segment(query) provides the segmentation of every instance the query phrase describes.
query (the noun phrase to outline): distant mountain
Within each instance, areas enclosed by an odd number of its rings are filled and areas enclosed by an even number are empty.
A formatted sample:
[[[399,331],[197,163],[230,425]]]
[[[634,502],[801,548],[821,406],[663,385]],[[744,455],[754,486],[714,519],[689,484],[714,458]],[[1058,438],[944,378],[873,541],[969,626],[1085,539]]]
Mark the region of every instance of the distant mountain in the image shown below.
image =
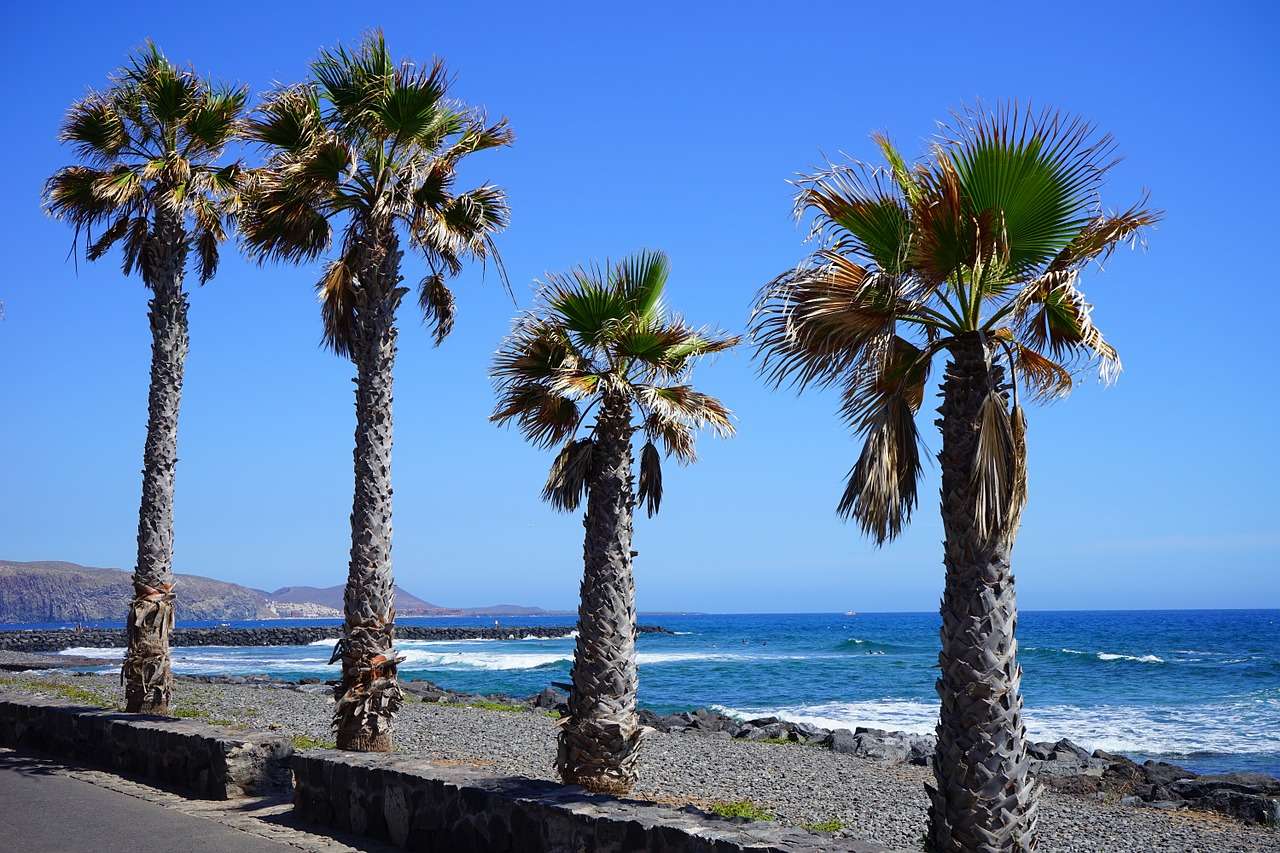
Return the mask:
[[[501,616],[544,615],[555,615],[567,613],[570,611],[554,611],[536,607],[506,604],[500,604],[481,607],[465,608],[460,609],[461,615],[476,616],[488,615]]]
[[[342,610],[344,602],[344,584],[321,588],[308,586],[289,586],[264,594],[270,599],[281,602],[308,603],[315,603]],[[461,611],[443,607],[421,599],[406,591],[397,585],[395,589],[395,604],[397,615],[460,615]]]
[[[118,569],[89,567],[57,561],[17,562],[0,560],[0,623],[49,622],[71,622],[101,620],[123,620],[132,592],[130,573]],[[275,617],[262,593],[239,585],[193,575],[179,574],[177,578],[178,614],[182,620],[242,620]]]
[[[0,560],[0,623],[122,621],[132,592],[129,572],[112,568],[89,567],[62,561],[21,562]],[[196,575],[178,574],[177,578],[178,618],[182,621],[213,620],[224,621],[286,618],[329,618],[342,616],[344,585],[327,587],[291,586],[269,592]],[[467,608],[448,608],[426,601],[396,586],[395,595],[397,616],[527,616],[554,613],[540,608],[506,604]]]

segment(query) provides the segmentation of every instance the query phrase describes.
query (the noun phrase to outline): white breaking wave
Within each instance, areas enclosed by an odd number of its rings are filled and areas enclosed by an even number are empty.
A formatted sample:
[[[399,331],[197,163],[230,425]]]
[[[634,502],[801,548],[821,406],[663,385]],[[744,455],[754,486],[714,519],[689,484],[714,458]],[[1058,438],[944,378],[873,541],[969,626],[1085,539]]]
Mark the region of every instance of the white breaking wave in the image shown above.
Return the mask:
[[[400,648],[400,652],[405,657],[404,668],[509,670],[528,669],[571,660],[571,654],[559,653],[534,654],[530,653],[464,652],[431,651],[412,648]]]
[[[315,641],[308,643],[309,646],[332,646],[337,642],[339,638],[336,637],[332,638],[328,638]]]
[[[72,647],[60,651],[56,654],[72,656],[96,658],[119,658],[123,659],[126,649],[122,647]]]
[[[1146,663],[1165,663],[1163,659],[1155,655],[1151,654],[1136,656],[1103,652],[1097,654],[1098,659],[1105,661],[1122,660],[1127,660]]]
[[[1066,737],[1088,748],[1124,753],[1182,755],[1201,752],[1232,753],[1280,752],[1280,700],[1266,700],[1262,709],[1253,701],[1228,702],[1196,707],[1107,705],[1088,708],[1066,705],[1027,708],[1024,714],[1029,740],[1055,740]],[[859,726],[921,734],[933,734],[937,719],[938,705],[916,701],[885,699],[872,701],[835,702],[789,707],[730,708],[716,705],[711,708],[741,719],[775,716],[782,719],[829,728],[854,728]]]
[[[825,703],[777,708],[753,708],[737,709],[713,704],[712,709],[742,719],[775,716],[785,720],[828,728],[853,728],[860,726],[920,734],[932,733],[936,725],[938,711],[936,705],[910,700],[881,699],[875,700]]]

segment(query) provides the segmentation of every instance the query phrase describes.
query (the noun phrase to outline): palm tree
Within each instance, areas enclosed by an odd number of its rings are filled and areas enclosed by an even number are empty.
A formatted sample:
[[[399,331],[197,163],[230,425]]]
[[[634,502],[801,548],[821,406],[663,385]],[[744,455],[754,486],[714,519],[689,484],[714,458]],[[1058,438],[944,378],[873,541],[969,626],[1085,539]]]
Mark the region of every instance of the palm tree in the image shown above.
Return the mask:
[[[857,161],[799,179],[795,213],[815,212],[813,231],[822,245],[809,259],[764,287],[751,322],[762,374],[773,384],[842,387],[841,413],[865,442],[837,508],[880,545],[896,537],[911,518],[921,467],[915,419],[935,355],[947,354],[940,412],[945,581],[937,690],[941,700],[928,838],[933,851],[1021,851],[1035,848],[1038,786],[1029,775],[1015,637],[1016,611],[1011,553],[1026,495],[1025,419],[1018,392],[1043,401],[1068,394],[1079,368],[1095,363],[1109,383],[1121,369],[1117,353],[1096,328],[1077,279],[1089,261],[1100,261],[1161,217],[1141,203],[1119,214],[1103,214],[1098,195],[1112,158],[1113,142],[1079,119],[1014,107],[966,110],[943,132],[927,160],[911,167],[885,137],[875,137],[888,165],[877,169]]]
[[[329,247],[335,226],[343,228],[339,256],[328,263],[318,285],[326,345],[356,367],[355,482],[343,636],[333,654],[343,662],[334,719],[338,748],[383,752],[391,749],[391,720],[403,699],[396,677],[391,533],[392,385],[397,333],[396,311],[408,288],[401,287],[401,232],[426,261],[428,271],[418,284],[418,303],[439,344],[454,326],[454,301],[445,279],[460,272],[465,258],[498,258],[492,239],[507,224],[508,208],[504,192],[488,183],[461,193],[454,190],[456,167],[468,154],[510,144],[513,138],[505,120],[488,126],[482,113],[447,98],[449,79],[440,60],[425,68],[393,62],[381,33],[375,31],[352,53],[341,47],[324,51],[311,67],[313,80],[273,92],[248,124],[248,136],[265,147],[269,160],[248,180],[241,229],[247,248],[261,260],[311,261]]]
[[[167,713],[173,686],[168,639],[174,623],[173,509],[178,417],[188,345],[188,298],[183,286],[188,258],[192,256],[201,285],[215,275],[227,217],[235,212],[240,163],[219,164],[225,148],[238,134],[248,91],[242,87],[219,87],[175,66],[150,42],[114,75],[106,92],[93,91],[70,107],[59,137],[72,146],[83,163],[60,168],[45,184],[45,206],[52,216],[75,226],[74,251],[83,235],[86,257],[96,261],[120,242],[123,274],[138,273],[153,295],[148,304],[153,348],[134,587],[127,623],[128,647],[122,670],[128,712]]]
[[[496,355],[492,371],[500,401],[491,419],[500,424],[513,422],[536,447],[563,445],[552,465],[542,496],[559,511],[574,512],[586,496],[584,563],[568,716],[561,722],[556,765],[562,780],[597,792],[626,793],[636,783],[635,764],[643,733],[636,716],[635,596],[632,569],[632,512],[638,497],[651,517],[660,507],[663,491],[659,444],[682,465],[695,461],[695,430],[706,426],[723,438],[734,433],[730,412],[718,400],[695,390],[688,382],[697,357],[731,348],[739,339],[692,328],[666,312],[661,300],[670,268],[665,254],[648,251],[606,269],[584,268],[550,277],[533,311],[519,318]],[[647,438],[640,454],[638,495],[632,480],[632,436],[638,427]],[[585,436],[577,437],[587,413],[598,407],[594,423]]]

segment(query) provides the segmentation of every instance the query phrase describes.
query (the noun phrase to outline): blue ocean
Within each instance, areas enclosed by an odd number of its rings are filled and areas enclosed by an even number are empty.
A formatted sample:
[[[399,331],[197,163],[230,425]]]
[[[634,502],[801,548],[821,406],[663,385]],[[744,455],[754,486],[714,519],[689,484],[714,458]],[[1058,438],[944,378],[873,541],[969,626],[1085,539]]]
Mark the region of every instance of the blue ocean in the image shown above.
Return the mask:
[[[1202,772],[1253,770],[1280,775],[1280,610],[1233,611],[1025,612],[1018,626],[1027,725],[1034,740],[1068,737],[1085,747],[1173,761]],[[853,614],[646,614],[640,622],[664,626],[674,634],[643,634],[638,641],[641,704],[665,713],[704,705],[744,716],[773,715],[830,727],[859,725],[924,733],[933,730],[937,705],[934,689],[939,619],[935,613]],[[574,638],[525,639],[514,626],[510,639],[455,642],[401,642],[403,678],[426,678],[453,690],[526,696],[568,677]],[[175,649],[175,670],[187,674],[269,674],[283,678],[336,677],[326,643],[292,647],[199,647]],[[493,625],[493,619],[404,618],[400,624]],[[503,620],[511,625],[566,625],[572,617],[552,616]],[[337,620],[291,621],[271,624],[334,624]],[[68,653],[103,654],[100,650],[72,649]]]

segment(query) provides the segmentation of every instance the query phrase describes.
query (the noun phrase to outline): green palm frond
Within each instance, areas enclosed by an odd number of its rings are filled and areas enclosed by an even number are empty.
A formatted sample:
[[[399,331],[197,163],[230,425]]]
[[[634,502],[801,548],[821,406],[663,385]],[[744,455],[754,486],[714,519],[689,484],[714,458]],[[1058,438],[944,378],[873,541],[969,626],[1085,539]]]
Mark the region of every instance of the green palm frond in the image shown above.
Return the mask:
[[[460,273],[466,260],[493,261],[506,287],[506,275],[494,238],[508,225],[509,209],[504,191],[487,183],[463,192],[455,191],[456,169],[465,155],[510,143],[513,138],[505,120],[486,126],[482,111],[461,104],[447,96],[451,79],[440,59],[425,66],[394,62],[382,31],[372,31],[353,50],[342,46],[323,50],[311,66],[311,81],[277,90],[248,122],[248,136],[263,145],[268,161],[246,184],[239,220],[247,248],[260,260],[275,259],[298,262],[314,259],[329,247],[334,232],[340,232],[343,246],[362,240],[399,242],[402,233],[425,260],[430,273],[420,282],[418,303],[438,345],[452,328],[457,308],[446,279]],[[375,271],[355,271],[369,286],[365,304],[375,306],[395,298],[395,287]]]
[[[83,100],[71,106],[59,135],[60,141],[72,144],[77,155],[97,165],[112,164],[131,140],[124,120],[112,99],[99,93],[92,93]]]
[[[598,268],[579,268],[567,274],[553,274],[548,276],[544,285],[542,297],[556,321],[577,337],[586,349],[602,346],[616,335],[629,314],[628,305],[620,293],[605,280],[605,274]]]
[[[127,276],[138,269],[149,287],[152,265],[144,262],[152,232],[186,235],[182,253],[192,258],[202,284],[216,272],[219,245],[226,237],[223,216],[238,206],[240,165],[217,163],[227,145],[241,135],[247,88],[215,86],[190,71],[177,68],[150,42],[112,77],[112,85],[106,92],[93,92],[70,108],[59,135],[86,164],[63,167],[46,182],[43,201],[50,215],[75,226],[74,251],[83,235],[87,259],[100,259],[116,244],[123,248],[122,269]],[[154,224],[162,220],[183,226],[176,230]]]
[[[694,442],[696,431],[706,427],[722,438],[734,434],[732,415],[720,401],[687,385],[689,368],[698,357],[727,349],[738,343],[737,337],[691,328],[678,318],[666,319],[661,305],[669,270],[666,256],[656,252],[644,252],[612,265],[580,267],[568,273],[549,275],[538,293],[536,309],[518,318],[495,356],[491,371],[499,402],[490,420],[500,424],[515,423],[534,445],[545,447],[567,442],[554,463],[542,497],[560,509],[575,509],[586,487],[585,446],[574,442],[584,416],[596,407],[616,418],[621,405],[640,415],[647,440],[641,454],[640,499],[651,514],[657,512],[663,494],[658,444],[683,465],[695,460]],[[679,377],[677,384],[662,384]]]
[[[303,84],[275,90],[257,109],[253,117],[246,122],[246,138],[289,154],[297,154],[309,148],[323,131],[320,101],[315,87]]]
[[[990,211],[1003,231],[1011,266],[1022,273],[1046,263],[1066,247],[1094,216],[1099,204],[1098,191],[1106,171],[1114,164],[1114,143],[1109,134],[1095,138],[1093,127],[1084,121],[1047,110],[1037,113],[1012,103],[992,112],[973,107],[956,114],[953,124],[943,131],[945,156],[953,163],[971,214],[977,216]]]
[[[831,165],[825,170],[798,178],[793,183],[797,188],[794,213],[798,220],[811,211],[815,213],[813,234],[837,245],[841,252],[857,256],[875,263],[880,269],[893,274],[902,273],[910,246],[911,224],[909,211],[892,180],[886,180],[883,172],[857,161],[847,165]]]
[[[1019,384],[1042,402],[1068,394],[1078,367],[1095,363],[1104,382],[1112,382],[1121,369],[1118,354],[1093,323],[1092,308],[1078,285],[1087,261],[1104,261],[1120,244],[1136,245],[1163,214],[1147,207],[1147,198],[1121,213],[1102,214],[1100,187],[1114,160],[1114,142],[1081,119],[1009,104],[990,111],[980,107],[963,110],[943,129],[927,158],[909,162],[883,133],[872,136],[886,165],[837,164],[796,180],[795,213],[808,218],[819,247],[792,270],[767,283],[757,299],[750,326],[759,372],[771,385],[842,385],[842,415],[865,442],[839,505],[840,514],[857,519],[865,532],[881,544],[899,533],[914,507],[919,458],[913,415],[921,408],[932,357],[962,341],[982,340],[990,358],[1008,360],[1015,402],[1001,422],[990,405],[984,448],[984,479],[978,486],[992,526],[1004,507],[1017,506],[1025,495],[1025,464],[1017,449],[1025,438],[1025,419],[1016,397]]]
[[[627,310],[641,322],[650,324],[660,322],[662,318],[661,298],[669,273],[670,266],[667,256],[663,252],[643,251],[620,262],[614,272],[613,285]]]

